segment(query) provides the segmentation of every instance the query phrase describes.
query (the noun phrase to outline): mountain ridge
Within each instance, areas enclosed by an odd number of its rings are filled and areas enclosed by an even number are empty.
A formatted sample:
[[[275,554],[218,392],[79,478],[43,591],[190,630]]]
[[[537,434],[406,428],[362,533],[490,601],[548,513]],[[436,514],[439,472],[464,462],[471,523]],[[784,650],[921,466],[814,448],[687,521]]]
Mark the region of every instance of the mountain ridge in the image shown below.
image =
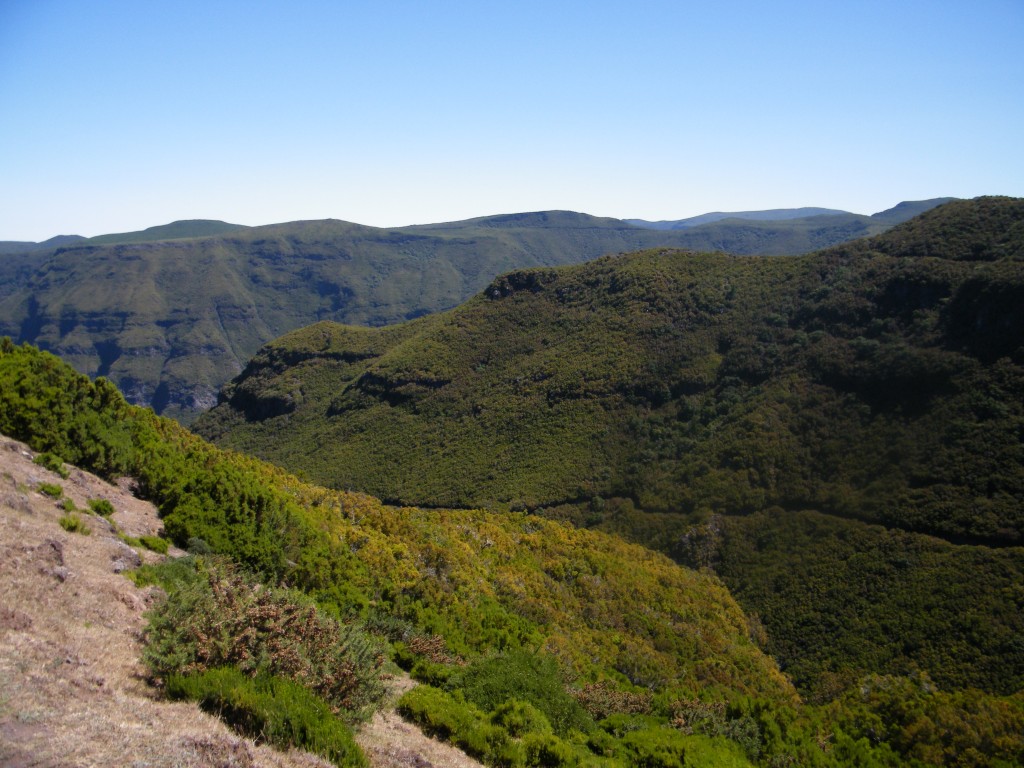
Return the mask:
[[[614,220],[565,210],[501,215],[444,224],[384,229],[333,219],[290,222],[250,228],[207,219],[182,221],[137,232],[66,242],[52,249],[41,249],[0,257],[0,333],[56,352],[82,372],[112,378],[133,403],[147,405],[187,423],[216,402],[216,392],[265,343],[286,332],[323,319],[375,326],[393,323],[452,307],[484,288],[498,274],[519,268],[577,263],[606,254],[662,246],[685,246],[757,253],[807,249],[863,233],[834,226],[760,222],[756,231],[734,236],[729,225],[670,232],[645,229]]]

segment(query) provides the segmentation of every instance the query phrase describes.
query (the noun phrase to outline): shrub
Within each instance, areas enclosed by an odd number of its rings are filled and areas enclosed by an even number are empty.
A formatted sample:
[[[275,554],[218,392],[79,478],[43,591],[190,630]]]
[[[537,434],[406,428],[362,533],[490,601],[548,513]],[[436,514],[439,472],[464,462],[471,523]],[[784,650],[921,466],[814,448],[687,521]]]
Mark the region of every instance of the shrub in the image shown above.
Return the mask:
[[[573,729],[588,732],[594,729],[594,722],[582,707],[564,688],[557,662],[553,657],[519,650],[474,662],[452,681],[452,685],[462,689],[467,699],[486,711],[492,711],[511,699],[528,702],[545,715],[557,734],[564,735]]]
[[[209,544],[203,539],[199,537],[191,537],[187,539],[186,549],[190,554],[197,555],[206,555],[213,554],[213,551]]]
[[[531,766],[541,766],[545,768],[559,768],[563,766],[575,766],[580,761],[571,746],[552,734],[532,733],[526,735],[522,741],[526,759],[526,765]]]
[[[57,499],[63,495],[63,488],[58,484],[44,483],[38,483],[37,490],[42,494]]]
[[[243,735],[283,748],[296,747],[318,754],[345,768],[368,766],[367,761],[356,744],[347,725],[332,715],[330,704],[298,684],[279,677],[260,675],[253,680],[234,667],[222,667],[191,675],[171,675],[167,681],[167,692],[170,697],[197,700],[204,710],[215,713]]]
[[[152,585],[158,585],[166,592],[171,593],[187,585],[193,584],[198,579],[196,558],[189,556],[177,558],[172,558],[156,564],[144,564],[130,573],[131,578],[135,584],[141,587]],[[134,547],[142,544],[136,540],[122,535],[122,539]]]
[[[61,500],[59,507],[69,514],[76,512],[77,508],[72,499],[66,497]]]
[[[162,554],[167,554],[169,547],[169,542],[165,539],[156,536],[144,535],[139,537],[139,541],[143,546],[152,551]]]
[[[73,533],[79,533],[85,535],[89,535],[92,531],[77,514],[70,513],[60,517],[58,521],[62,528],[66,531]]]
[[[417,724],[428,734],[446,740],[453,740],[468,733],[474,727],[484,721],[484,715],[477,707],[441,690],[428,685],[420,685],[407,692],[398,702],[398,711],[404,717]]]
[[[57,474],[64,479],[69,478],[69,472],[66,468],[61,458],[55,454],[49,452],[45,452],[37,455],[33,460],[34,463]]]
[[[405,694],[398,702],[398,711],[402,716],[418,725],[428,734],[456,745],[468,754],[490,765],[512,768],[519,768],[524,765],[525,756],[521,747],[510,739],[509,733],[501,726],[489,721],[488,717],[474,705],[465,701],[459,694],[453,695],[428,685],[420,685]]]
[[[90,510],[94,513],[104,517],[108,517],[114,514],[115,510],[110,501],[106,499],[88,499],[88,505]]]
[[[624,749],[630,756],[632,764],[645,766],[651,768],[684,768],[685,748],[687,737],[675,730],[663,727],[634,731],[626,734],[622,740]]]
[[[528,702],[510,699],[497,707],[491,714],[491,722],[504,728],[512,737],[520,737],[528,733],[552,733],[552,727],[545,714]]]
[[[587,747],[596,755],[606,757],[613,757],[616,753],[616,739],[604,730],[598,729],[588,735],[587,740]]]
[[[411,622],[378,609],[370,611],[365,623],[366,629],[370,632],[384,638],[393,643],[410,640],[416,633],[415,627]]]
[[[378,643],[360,629],[325,616],[303,595],[289,590],[270,588],[251,581],[227,563],[198,559],[195,575],[172,590],[165,602],[150,614],[144,659],[154,677],[167,679],[171,674],[196,674],[219,666],[236,666],[248,675],[271,674],[301,683],[328,701],[334,711],[355,719],[364,717],[385,693],[379,670],[385,659]]]

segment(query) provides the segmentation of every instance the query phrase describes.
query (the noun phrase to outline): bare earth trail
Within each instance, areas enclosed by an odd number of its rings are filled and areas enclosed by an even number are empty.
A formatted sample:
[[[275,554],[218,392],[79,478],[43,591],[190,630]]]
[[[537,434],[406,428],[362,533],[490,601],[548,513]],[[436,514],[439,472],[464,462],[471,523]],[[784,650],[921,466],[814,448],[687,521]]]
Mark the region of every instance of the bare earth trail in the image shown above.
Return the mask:
[[[11,768],[90,768],[94,766],[129,766],[133,768],[258,768],[322,768],[331,764],[301,751],[281,752],[237,736],[215,717],[203,713],[195,704],[166,702],[145,680],[140,660],[145,609],[159,597],[155,590],[138,588],[120,572],[161,556],[133,549],[118,538],[117,530],[133,537],[157,534],[162,526],[153,506],[132,496],[128,482],[115,486],[71,467],[67,480],[31,462],[34,455],[25,445],[0,435],[0,766]],[[475,768],[480,765],[457,750],[430,739],[389,710],[378,713],[357,736],[373,768]],[[92,499],[108,499],[116,510],[110,522],[82,511],[78,513],[92,533],[67,533],[57,522],[64,513],[55,500],[39,492],[40,483],[58,484],[80,511]],[[394,680],[397,694],[412,684],[407,679]]]

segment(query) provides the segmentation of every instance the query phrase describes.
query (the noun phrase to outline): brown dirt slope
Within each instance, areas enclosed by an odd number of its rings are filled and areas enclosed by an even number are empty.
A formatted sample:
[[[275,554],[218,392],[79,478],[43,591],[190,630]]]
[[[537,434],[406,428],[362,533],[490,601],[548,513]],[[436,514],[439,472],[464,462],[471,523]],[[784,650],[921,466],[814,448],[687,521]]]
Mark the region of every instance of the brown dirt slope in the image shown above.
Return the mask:
[[[241,738],[193,704],[166,702],[146,681],[139,660],[146,607],[158,596],[150,589],[139,589],[120,572],[160,556],[131,548],[117,537],[115,528],[133,537],[158,534],[161,524],[153,506],[132,496],[129,480],[115,486],[71,467],[67,480],[31,462],[34,454],[23,444],[0,435],[0,765],[10,768],[85,768],[89,766],[131,766],[135,768],[251,767],[316,768],[329,765],[318,757],[295,751],[283,753]],[[379,713],[359,737],[375,768],[479,765],[427,738],[391,713]],[[55,500],[39,492],[40,483],[59,484],[78,509],[86,509],[89,499],[105,498],[114,506],[113,526],[101,517],[79,512],[91,534],[66,532],[57,522],[64,513]]]

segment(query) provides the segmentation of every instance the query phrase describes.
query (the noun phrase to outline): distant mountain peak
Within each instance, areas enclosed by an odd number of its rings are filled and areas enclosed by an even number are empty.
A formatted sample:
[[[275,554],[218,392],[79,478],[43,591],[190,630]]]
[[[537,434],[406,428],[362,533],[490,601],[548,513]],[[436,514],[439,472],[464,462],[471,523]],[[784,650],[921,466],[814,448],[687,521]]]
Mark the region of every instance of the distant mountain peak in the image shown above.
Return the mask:
[[[625,219],[627,223],[648,228],[659,229],[685,229],[728,219],[742,219],[760,221],[779,221],[821,215],[835,215],[849,213],[843,210],[815,207],[802,207],[800,208],[772,209],[755,211],[727,212],[711,212],[688,218],[676,220],[649,221],[641,219]]]
[[[197,219],[179,220],[167,224],[150,227],[140,231],[110,234],[89,238],[89,244],[113,244],[145,242],[215,236],[249,228],[243,225],[233,224],[219,220]]]

